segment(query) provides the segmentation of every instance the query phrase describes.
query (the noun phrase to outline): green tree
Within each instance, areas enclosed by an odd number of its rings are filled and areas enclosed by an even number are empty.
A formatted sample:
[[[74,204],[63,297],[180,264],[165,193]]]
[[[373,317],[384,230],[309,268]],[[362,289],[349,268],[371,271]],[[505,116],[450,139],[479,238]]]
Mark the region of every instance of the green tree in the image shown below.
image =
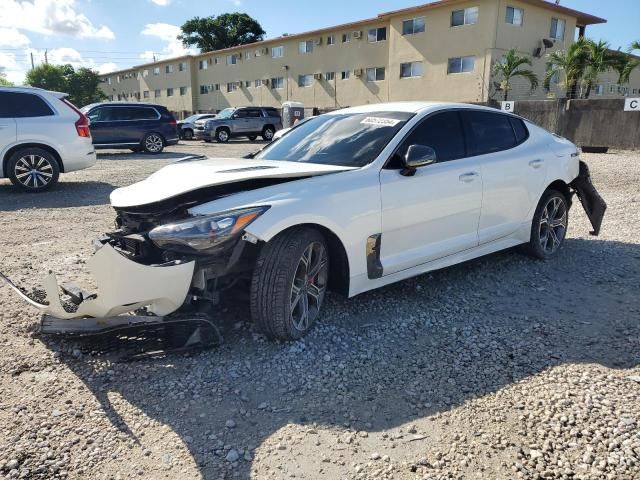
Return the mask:
[[[196,17],[185,22],[181,28],[182,32],[177,38],[187,47],[196,46],[202,52],[212,51],[262,41],[264,37],[265,32],[257,20],[244,13],[233,12],[235,13],[226,13],[218,16]]]
[[[575,42],[566,50],[557,51],[547,55],[548,63],[548,69],[546,73],[544,87],[549,92],[552,79],[559,74],[562,78],[561,85],[566,91],[567,98],[572,99],[577,98],[580,81],[587,67],[587,62],[588,56],[586,48],[587,39],[581,38]]]
[[[596,83],[599,76],[611,69],[615,60],[609,47],[609,43],[605,41],[601,40],[597,42],[591,39],[587,39],[584,46],[586,55],[586,68],[584,73],[583,82],[585,89],[584,98],[589,98],[592,88]]]
[[[0,86],[12,86],[13,84],[13,83],[6,79],[6,74],[5,76],[4,72],[0,71]]]
[[[531,66],[532,62],[528,57],[519,55],[514,47],[506,52],[501,61],[497,62],[493,65],[493,75],[502,79],[500,85],[504,93],[504,100],[507,101],[513,77],[522,77],[528,81],[532,92],[538,87],[539,83],[537,75],[531,69],[522,69],[523,66]]]
[[[71,102],[80,107],[106,98],[105,94],[100,90],[99,86],[101,81],[97,72],[87,68],[81,68],[76,71],[71,65],[60,65],[44,64],[36,67],[27,72],[25,84],[49,90],[68,93]]]

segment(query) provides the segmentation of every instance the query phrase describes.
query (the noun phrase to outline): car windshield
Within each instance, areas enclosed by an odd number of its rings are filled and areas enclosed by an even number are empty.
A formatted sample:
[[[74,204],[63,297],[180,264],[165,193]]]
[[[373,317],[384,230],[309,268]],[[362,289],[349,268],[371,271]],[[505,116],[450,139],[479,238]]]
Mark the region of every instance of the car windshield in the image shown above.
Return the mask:
[[[201,114],[194,114],[196,115],[192,115],[184,119],[183,122],[187,123],[191,123],[203,117],[203,115]]]
[[[406,112],[386,112],[351,113],[324,115],[313,118],[297,126],[281,138],[268,146],[256,155],[255,159],[268,160],[277,160],[357,167],[361,167],[373,161],[388,143],[414,114]]]
[[[218,119],[230,119],[233,114],[235,110],[234,108],[227,108],[218,113],[216,117]]]

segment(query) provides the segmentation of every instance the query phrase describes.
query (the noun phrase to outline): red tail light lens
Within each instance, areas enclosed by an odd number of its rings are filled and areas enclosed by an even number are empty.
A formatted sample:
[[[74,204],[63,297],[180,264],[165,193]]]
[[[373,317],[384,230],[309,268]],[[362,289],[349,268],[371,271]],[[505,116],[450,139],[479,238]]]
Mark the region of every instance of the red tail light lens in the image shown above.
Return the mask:
[[[89,126],[89,120],[81,111],[65,98],[63,98],[62,101],[64,103],[73,110],[79,115],[79,119],[75,123],[76,131],[77,129],[78,136],[87,138],[91,137]]]
[[[177,121],[175,119],[171,119],[173,120],[170,120],[169,125],[172,127],[177,127]]]

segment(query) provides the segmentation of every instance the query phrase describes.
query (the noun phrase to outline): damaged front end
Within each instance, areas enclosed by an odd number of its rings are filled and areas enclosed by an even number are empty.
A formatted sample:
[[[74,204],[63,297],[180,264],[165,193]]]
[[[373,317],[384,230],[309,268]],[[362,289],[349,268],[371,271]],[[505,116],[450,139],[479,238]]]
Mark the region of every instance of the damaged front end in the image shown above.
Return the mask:
[[[593,185],[588,166],[584,161],[579,161],[579,175],[572,181],[570,185],[576,193],[593,228],[590,234],[595,236],[599,235],[605,212],[607,208],[607,204],[597,191]]]

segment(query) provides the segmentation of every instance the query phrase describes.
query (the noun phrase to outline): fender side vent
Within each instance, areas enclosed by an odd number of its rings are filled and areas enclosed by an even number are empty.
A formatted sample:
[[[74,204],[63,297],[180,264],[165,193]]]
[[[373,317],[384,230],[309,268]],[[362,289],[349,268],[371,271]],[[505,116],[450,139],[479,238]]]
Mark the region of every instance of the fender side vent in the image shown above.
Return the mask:
[[[380,260],[380,256],[381,234],[375,234],[367,238],[366,253],[368,279],[376,279],[382,277],[383,273],[383,268]]]

